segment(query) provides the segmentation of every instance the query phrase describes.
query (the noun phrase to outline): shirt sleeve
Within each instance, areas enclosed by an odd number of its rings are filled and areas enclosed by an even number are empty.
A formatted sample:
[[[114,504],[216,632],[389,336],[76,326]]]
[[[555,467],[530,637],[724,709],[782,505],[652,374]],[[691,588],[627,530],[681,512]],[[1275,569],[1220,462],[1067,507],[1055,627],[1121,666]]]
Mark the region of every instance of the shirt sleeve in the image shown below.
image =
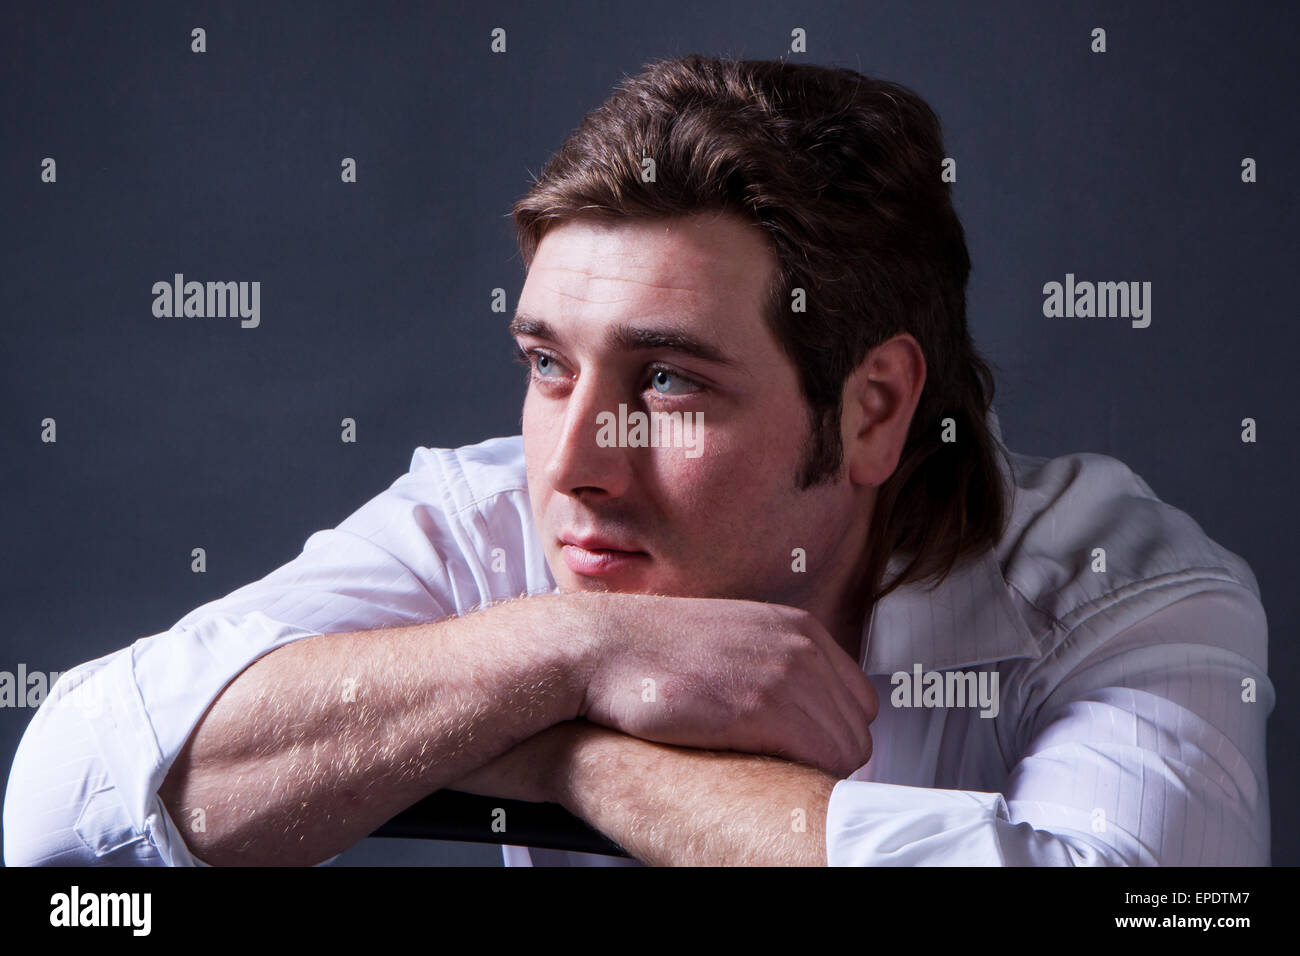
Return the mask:
[[[323,634],[407,625],[451,616],[457,611],[457,590],[473,590],[473,569],[444,510],[436,466],[421,468],[414,468],[334,528],[312,534],[298,557],[259,580],[189,613],[170,629],[65,673],[33,718],[17,749],[4,802],[4,857],[7,865],[205,865],[189,852],[182,834],[202,821],[173,821],[157,794],[167,772],[205,711],[231,680],[262,655],[298,639]]]
[[[1266,672],[1267,619],[1257,597],[1245,588],[1225,584],[1177,601],[1120,632],[1052,681],[1051,689],[1020,715],[1019,738],[1026,742],[1011,767],[1002,793],[932,789],[842,779],[833,789],[827,816],[828,863],[841,866],[942,865],[1011,866],[1127,865],[1204,866],[1269,864],[1270,833],[1264,726],[1276,699]]]

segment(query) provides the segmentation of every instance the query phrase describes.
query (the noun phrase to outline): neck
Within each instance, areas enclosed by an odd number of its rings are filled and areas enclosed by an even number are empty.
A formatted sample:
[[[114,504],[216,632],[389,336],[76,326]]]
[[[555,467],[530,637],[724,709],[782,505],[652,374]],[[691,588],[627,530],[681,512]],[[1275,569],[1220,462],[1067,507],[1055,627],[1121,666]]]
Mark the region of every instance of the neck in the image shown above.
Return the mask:
[[[828,582],[831,586],[823,594],[811,596],[809,600],[801,605],[819,620],[838,644],[855,662],[859,661],[868,620],[872,605],[868,598],[866,571],[866,553],[854,565],[843,569]]]
[[[841,648],[856,662],[860,661],[863,640],[865,635],[870,607],[864,596],[855,601],[848,602],[838,619],[825,621],[825,625]]]
[[[820,620],[838,644],[855,662],[859,662],[872,603],[869,599],[869,565],[872,555],[870,514],[874,505],[874,495],[868,495],[860,503],[855,519],[847,523],[838,543],[838,560],[834,559],[818,576],[825,585],[823,590],[810,596],[810,602],[804,606]]]

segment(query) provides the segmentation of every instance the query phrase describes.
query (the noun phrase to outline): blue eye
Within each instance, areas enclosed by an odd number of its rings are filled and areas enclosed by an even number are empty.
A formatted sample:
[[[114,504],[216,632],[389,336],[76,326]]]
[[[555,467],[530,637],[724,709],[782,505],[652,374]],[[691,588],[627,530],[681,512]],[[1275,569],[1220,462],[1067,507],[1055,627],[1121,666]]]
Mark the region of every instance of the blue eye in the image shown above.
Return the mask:
[[[651,378],[651,385],[657,392],[667,395],[675,395],[690,394],[699,390],[698,386],[686,378],[666,369],[654,369]],[[674,384],[686,387],[679,391],[669,390]]]
[[[543,353],[535,352],[534,354],[536,361],[535,367],[540,377],[551,377],[546,374],[557,365],[550,357]]]

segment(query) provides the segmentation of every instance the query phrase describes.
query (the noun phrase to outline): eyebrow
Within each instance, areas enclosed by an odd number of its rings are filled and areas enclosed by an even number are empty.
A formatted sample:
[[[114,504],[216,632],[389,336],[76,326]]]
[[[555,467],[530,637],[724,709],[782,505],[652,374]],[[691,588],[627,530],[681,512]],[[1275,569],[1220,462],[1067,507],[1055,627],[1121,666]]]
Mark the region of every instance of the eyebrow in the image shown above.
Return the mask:
[[[674,325],[663,327],[640,327],[617,323],[606,331],[606,345],[612,349],[622,351],[666,350],[680,353],[731,368],[738,368],[740,363],[718,347],[698,337],[684,326]],[[512,337],[529,336],[553,342],[560,341],[554,329],[546,320],[518,311],[508,327]]]

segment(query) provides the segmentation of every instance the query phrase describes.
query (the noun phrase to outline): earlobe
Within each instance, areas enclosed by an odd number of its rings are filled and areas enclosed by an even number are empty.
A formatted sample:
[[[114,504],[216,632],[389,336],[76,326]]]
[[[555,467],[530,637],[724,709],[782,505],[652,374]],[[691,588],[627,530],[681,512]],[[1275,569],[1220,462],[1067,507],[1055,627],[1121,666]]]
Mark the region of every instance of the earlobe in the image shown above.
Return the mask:
[[[925,383],[926,365],[922,350],[911,334],[901,333],[871,350],[846,381],[843,397],[843,440],[850,481],[857,485],[878,487],[892,475],[901,457],[909,429]]]

